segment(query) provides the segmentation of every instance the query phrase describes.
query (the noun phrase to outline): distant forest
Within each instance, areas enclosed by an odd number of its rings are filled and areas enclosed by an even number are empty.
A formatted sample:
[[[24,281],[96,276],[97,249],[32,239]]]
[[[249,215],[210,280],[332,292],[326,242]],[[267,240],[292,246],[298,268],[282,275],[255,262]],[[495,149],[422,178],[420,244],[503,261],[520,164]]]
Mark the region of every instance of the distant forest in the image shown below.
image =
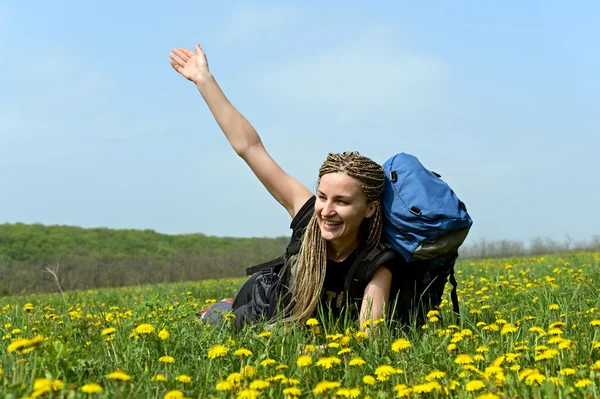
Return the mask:
[[[55,272],[62,290],[85,289],[195,280],[244,276],[246,267],[265,262],[282,254],[290,237],[270,238],[234,238],[207,236],[203,234],[168,235],[149,230],[134,230],[99,228],[83,228],[71,226],[47,226],[39,224],[17,224],[0,224],[0,295],[54,291],[58,290],[57,280],[49,271]]]
[[[202,234],[168,235],[149,230],[94,228],[84,228],[72,226],[51,226],[17,223],[13,224],[0,224],[0,295],[11,295],[62,290],[89,289],[103,287],[112,287],[244,276],[246,267],[270,260],[282,254],[290,237],[266,238],[237,238],[209,236]],[[461,259],[508,256],[536,255],[550,253],[588,250],[600,252],[600,236],[594,236],[591,240],[584,242],[560,242],[547,238],[535,238],[527,245],[518,241],[505,240],[489,242],[484,240],[466,245],[459,251]]]

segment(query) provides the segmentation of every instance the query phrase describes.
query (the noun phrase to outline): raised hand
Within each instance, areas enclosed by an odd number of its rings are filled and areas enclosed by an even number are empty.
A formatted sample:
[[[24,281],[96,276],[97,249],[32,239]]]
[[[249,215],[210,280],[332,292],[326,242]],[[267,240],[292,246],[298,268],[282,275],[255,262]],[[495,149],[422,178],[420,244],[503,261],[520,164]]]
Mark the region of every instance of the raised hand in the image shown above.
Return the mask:
[[[195,83],[204,78],[210,76],[207,59],[205,54],[198,44],[195,45],[195,53],[185,48],[173,49],[169,56],[171,58],[170,65],[185,78]]]

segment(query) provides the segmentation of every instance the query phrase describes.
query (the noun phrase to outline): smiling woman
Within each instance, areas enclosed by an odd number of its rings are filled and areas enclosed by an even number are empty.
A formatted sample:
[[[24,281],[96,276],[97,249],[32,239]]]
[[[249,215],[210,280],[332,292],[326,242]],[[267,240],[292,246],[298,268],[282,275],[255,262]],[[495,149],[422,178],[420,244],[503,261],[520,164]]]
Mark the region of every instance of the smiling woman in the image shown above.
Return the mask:
[[[221,129],[237,154],[245,161],[268,191],[290,214],[293,232],[290,244],[282,261],[260,270],[246,282],[231,305],[239,327],[262,318],[282,317],[301,324],[314,315],[320,302],[338,311],[345,306],[359,311],[361,324],[382,317],[389,301],[392,273],[381,260],[392,260],[396,254],[390,252],[377,263],[368,263],[369,269],[359,288],[349,283],[353,273],[361,263],[377,252],[382,230],[381,196],[384,184],[383,168],[372,160],[353,151],[340,154],[329,154],[319,171],[319,180],[316,197],[296,179],[288,175],[268,154],[256,130],[227,99],[209,70],[206,55],[198,44],[193,51],[183,48],[172,49],[170,65],[181,75],[195,84]]]

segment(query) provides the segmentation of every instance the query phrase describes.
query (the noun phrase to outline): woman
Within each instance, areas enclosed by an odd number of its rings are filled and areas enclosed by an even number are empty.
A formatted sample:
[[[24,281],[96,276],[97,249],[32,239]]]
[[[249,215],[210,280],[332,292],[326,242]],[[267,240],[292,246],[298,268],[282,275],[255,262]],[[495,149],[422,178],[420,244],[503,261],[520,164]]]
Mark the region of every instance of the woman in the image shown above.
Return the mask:
[[[249,166],[268,191],[288,212],[293,221],[292,228],[302,234],[300,251],[288,259],[286,267],[290,274],[291,300],[285,314],[287,319],[301,323],[313,316],[319,302],[323,300],[336,303],[339,307],[343,295],[339,295],[339,286],[349,265],[360,249],[377,247],[380,239],[382,224],[381,198],[384,182],[383,168],[368,158],[353,152],[329,155],[320,169],[316,196],[297,180],[287,174],[268,154],[254,128],[234,107],[227,99],[209,70],[206,56],[197,44],[194,52],[184,48],[172,49],[170,64],[179,74],[194,83],[207,104],[215,119],[235,151]],[[392,274],[388,268],[383,266],[374,271],[364,290],[360,307],[360,316],[361,327],[366,321],[381,318],[389,300]],[[303,219],[305,226],[298,226]]]

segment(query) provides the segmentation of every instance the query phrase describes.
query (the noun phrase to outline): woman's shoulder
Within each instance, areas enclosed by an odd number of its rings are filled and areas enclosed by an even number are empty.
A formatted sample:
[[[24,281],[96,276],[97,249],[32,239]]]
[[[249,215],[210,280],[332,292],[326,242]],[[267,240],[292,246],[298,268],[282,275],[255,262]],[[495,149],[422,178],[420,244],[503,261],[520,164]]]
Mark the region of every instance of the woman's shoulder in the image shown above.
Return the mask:
[[[293,218],[290,227],[294,231],[298,229],[306,227],[312,216],[314,212],[314,206],[316,198],[314,195],[309,198],[299,210]]]

